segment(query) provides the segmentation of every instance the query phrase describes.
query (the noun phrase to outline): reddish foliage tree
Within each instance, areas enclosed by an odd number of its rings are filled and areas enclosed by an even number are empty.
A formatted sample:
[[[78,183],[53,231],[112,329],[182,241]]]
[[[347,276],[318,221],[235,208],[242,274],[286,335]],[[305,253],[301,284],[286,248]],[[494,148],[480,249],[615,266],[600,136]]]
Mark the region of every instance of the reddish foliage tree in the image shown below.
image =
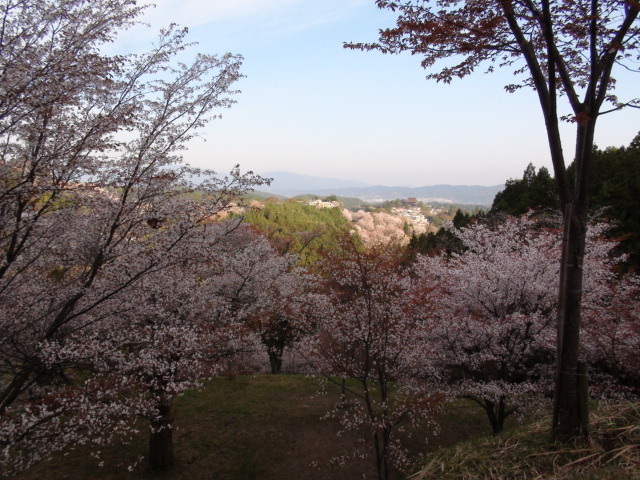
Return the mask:
[[[318,266],[321,277],[318,282],[319,289],[312,304],[312,328],[314,335],[306,340],[306,347],[315,360],[317,368],[330,379],[335,377],[355,380],[356,384],[346,389],[343,397],[331,414],[341,419],[342,427],[366,432],[366,440],[374,451],[379,480],[390,478],[394,467],[401,469],[407,467],[407,458],[398,436],[403,421],[419,423],[436,403],[424,400],[431,394],[424,383],[417,380],[417,371],[424,372],[422,349],[425,339],[419,312],[428,307],[427,289],[420,287],[402,267],[401,249],[396,245],[378,245],[365,250],[352,238],[343,238],[340,252],[327,253]]]
[[[453,59],[453,63],[428,75],[431,79],[447,82],[467,76],[483,64],[489,73],[497,67],[512,67],[521,80],[505,87],[509,92],[525,86],[535,89],[543,115],[559,196],[564,212],[565,232],[559,293],[557,359],[558,363],[552,431],[563,438],[587,434],[587,405],[579,394],[578,362],[580,338],[583,267],[588,216],[588,192],[595,127],[599,116],[626,106],[638,106],[638,99],[621,102],[611,93],[615,82],[612,74],[615,64],[628,64],[632,70],[640,49],[639,2],[635,0],[593,0],[589,2],[534,0],[462,0],[408,1],[376,0],[377,7],[398,12],[397,26],[381,31],[379,42],[370,44],[346,44],[348,48],[397,53],[408,51],[423,58],[422,65],[430,69],[441,59]],[[562,95],[567,101],[572,113],[568,118],[576,124],[575,161],[576,168],[575,185],[571,185],[567,173],[559,126],[558,100]],[[606,101],[613,107],[605,111]]]

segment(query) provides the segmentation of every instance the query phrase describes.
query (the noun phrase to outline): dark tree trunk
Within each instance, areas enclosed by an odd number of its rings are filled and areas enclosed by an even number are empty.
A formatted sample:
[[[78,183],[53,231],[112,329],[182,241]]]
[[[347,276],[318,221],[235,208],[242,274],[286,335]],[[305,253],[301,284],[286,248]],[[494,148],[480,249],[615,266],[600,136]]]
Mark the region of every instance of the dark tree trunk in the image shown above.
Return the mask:
[[[578,370],[579,364],[582,285],[582,268],[585,248],[586,224],[577,219],[570,206],[564,216],[570,219],[565,221],[565,230],[563,272],[561,279],[558,316],[557,365],[553,420],[553,433],[558,438],[571,438],[588,434],[588,406],[587,399],[580,395],[581,383],[587,379],[582,377]]]
[[[556,385],[554,402],[553,431],[555,435],[571,437],[579,435],[586,426],[580,426],[580,412],[585,406],[580,405],[578,394],[578,378],[577,374],[581,318],[580,313],[580,306],[582,286],[582,266],[581,262],[584,254],[585,243],[584,226],[577,220],[573,206],[569,204],[565,211],[565,231],[563,243],[563,257],[559,301],[557,343],[557,360]]]
[[[575,88],[576,83],[566,65],[574,59],[563,58],[558,48],[550,0],[542,0],[541,20],[544,24],[543,40],[546,44],[546,72],[539,62],[541,58],[531,44],[528,37],[520,26],[510,2],[501,2],[505,17],[527,63],[543,112],[552,161],[561,204],[565,210],[564,221],[565,232],[561,268],[561,282],[559,290],[558,319],[557,365],[552,432],[557,437],[587,436],[588,405],[580,391],[586,387],[579,385],[578,363],[580,339],[580,315],[582,292],[582,268],[586,237],[590,159],[593,146],[596,121],[610,86],[611,71],[620,50],[613,48],[602,54],[598,53],[598,42],[603,33],[598,29],[599,1],[591,1],[591,19],[588,33],[590,49],[588,80],[582,102]],[[577,127],[576,148],[574,160],[576,169],[575,183],[572,189],[567,175],[558,124],[557,97],[559,80],[572,108]],[[626,9],[626,12],[609,45],[622,44],[638,16],[638,9]]]
[[[270,363],[271,373],[274,374],[280,374],[282,367],[282,360],[283,352],[279,350],[269,349],[268,354]]]
[[[166,400],[161,403],[159,407],[159,417],[150,421],[149,456],[149,466],[152,471],[157,472],[165,472],[170,470],[174,464],[174,455],[172,438],[173,428],[173,404],[171,400]]]
[[[374,440],[376,455],[376,463],[378,480],[389,480],[391,477],[391,468],[389,456],[389,448],[390,432],[389,428],[385,428],[384,430],[375,432],[373,436]]]
[[[554,436],[560,440],[588,435],[588,397],[580,393],[585,391],[586,374],[579,373],[579,365],[583,269],[588,219],[588,196],[589,174],[595,124],[595,118],[578,125],[575,162],[576,172],[574,191],[561,193],[565,200],[563,248],[562,257],[558,308],[556,382],[552,429]]]
[[[492,430],[494,436],[503,431],[505,419],[508,415],[504,398],[500,398],[498,402],[496,402],[485,400],[483,405],[481,404],[486,411]]]

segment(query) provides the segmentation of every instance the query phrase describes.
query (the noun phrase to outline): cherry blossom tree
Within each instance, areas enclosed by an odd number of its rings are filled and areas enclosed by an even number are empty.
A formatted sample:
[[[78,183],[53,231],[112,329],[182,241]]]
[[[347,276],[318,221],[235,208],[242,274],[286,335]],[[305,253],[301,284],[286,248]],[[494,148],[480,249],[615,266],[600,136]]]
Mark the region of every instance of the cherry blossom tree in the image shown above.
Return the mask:
[[[219,303],[218,312],[231,316],[234,320],[259,336],[268,356],[271,370],[274,375],[281,372],[284,349],[292,346],[302,333],[302,328],[299,318],[300,303],[304,301],[308,278],[303,269],[295,266],[296,256],[289,254],[279,254],[265,237],[250,228],[242,227],[224,240],[225,248],[221,248],[213,258],[221,275],[212,294]]]
[[[600,375],[600,381],[591,388],[596,391],[610,384],[615,392],[605,390],[593,392],[594,394],[605,395],[617,394],[626,397],[640,394],[640,284],[637,276],[610,271],[606,277],[602,278],[597,287],[585,293],[589,299],[584,306],[584,330],[583,355],[592,367],[592,375]]]
[[[204,247],[203,235],[232,199],[263,180],[251,174],[242,175],[237,168],[225,179],[180,164],[180,151],[191,137],[223,108],[233,104],[231,86],[239,77],[240,57],[228,54],[222,56],[198,55],[192,63],[175,63],[174,58],[185,50],[185,32],[172,27],[162,32],[156,45],[147,54],[107,56],[101,48],[136,21],[142,10],[135,1],[7,0],[1,4],[0,134],[2,140],[0,170],[0,439],[2,472],[20,470],[57,449],[91,442],[100,445],[113,436],[131,429],[130,417],[146,408],[143,397],[133,394],[138,388],[135,379],[118,374],[122,350],[105,348],[114,343],[103,332],[122,327],[122,319],[134,314],[139,299],[134,295],[148,279],[175,271],[184,260],[184,251]],[[185,347],[176,341],[176,350]]]
[[[355,380],[356,386],[347,386],[346,393],[330,414],[339,417],[343,428],[361,431],[374,454],[379,479],[390,479],[394,467],[402,469],[407,467],[407,458],[398,435],[404,422],[421,423],[435,404],[427,400],[426,383],[415,382],[415,373],[423,370],[420,345],[425,341],[419,311],[427,307],[427,289],[420,288],[401,267],[401,249],[396,245],[381,245],[364,250],[354,238],[342,238],[342,252],[328,253],[318,266],[323,283],[314,300],[312,320],[314,335],[306,341],[305,347],[314,360],[319,371],[330,379],[335,377]]]
[[[512,68],[516,77],[515,83],[505,86],[507,92],[530,86],[535,92],[543,115],[560,203],[564,212],[565,236],[561,259],[562,275],[559,283],[558,334],[557,352],[558,362],[552,431],[560,437],[587,435],[588,406],[582,402],[579,390],[578,364],[580,340],[583,269],[588,220],[588,193],[596,124],[599,116],[627,107],[639,107],[639,99],[618,99],[614,94],[616,66],[637,72],[640,47],[639,3],[635,0],[594,0],[589,2],[534,0],[517,1],[511,0],[415,0],[409,1],[375,0],[378,7],[399,13],[396,26],[381,31],[379,41],[371,44],[347,44],[348,48],[397,53],[408,51],[422,57],[423,68],[433,68],[440,61],[452,60],[429,74],[428,78],[447,83],[466,76],[483,66],[491,73],[496,67]],[[571,186],[559,124],[563,118],[575,123],[575,182]],[[558,105],[561,98],[567,99],[565,114]]]
[[[149,464],[152,471],[166,471],[172,467],[174,460],[172,437],[174,418],[174,398],[186,390],[200,387],[202,381],[215,375],[221,370],[221,361],[230,349],[239,349],[241,338],[238,326],[229,320],[213,314],[216,305],[210,296],[219,277],[210,275],[211,252],[218,248],[222,238],[231,234],[238,227],[236,221],[213,223],[189,241],[183,242],[172,265],[148,275],[131,287],[127,293],[130,299],[128,308],[122,311],[122,302],[118,303],[119,311],[100,312],[109,317],[109,321],[97,322],[90,332],[82,331],[77,339],[79,349],[86,344],[86,337],[99,339],[91,371],[94,376],[111,376],[115,374],[130,379],[133,388],[127,393],[140,399],[136,415],[146,417],[150,422]]]
[[[361,239],[365,245],[375,245],[384,242],[396,243],[397,242],[408,242],[404,229],[405,222],[402,218],[383,212],[366,212],[360,209],[356,212],[352,212],[347,209],[342,209],[342,213],[353,225],[355,231]]]
[[[485,410],[494,433],[501,431],[506,418],[517,411],[527,398],[549,391],[548,370],[552,363],[555,340],[554,317],[557,299],[554,289],[558,281],[558,264],[554,256],[560,248],[561,239],[556,231],[536,228],[533,220],[525,217],[519,219],[512,218],[492,229],[486,225],[477,223],[453,231],[464,247],[464,254],[454,254],[449,261],[445,256],[420,258],[418,267],[427,283],[432,283],[435,275],[439,280],[438,304],[429,320],[431,324],[430,336],[432,361],[443,371],[457,393],[474,401]]]
[[[430,334],[428,352],[434,367],[444,372],[454,392],[475,402],[485,411],[494,433],[500,432],[509,416],[522,410],[523,406],[534,406],[548,397],[554,386],[550,382],[555,364],[555,321],[558,305],[554,289],[560,278],[557,255],[563,244],[559,226],[553,219],[541,221],[528,216],[508,217],[494,225],[476,223],[454,230],[465,250],[450,257],[423,257],[418,261],[420,273],[428,284],[438,283],[437,304],[428,318]],[[610,305],[626,302],[632,311],[630,291],[621,287],[631,280],[618,278],[613,270],[614,260],[608,255],[615,244],[603,238],[604,226],[596,225],[589,229],[585,260],[584,287],[585,323],[594,329],[603,328],[613,313],[602,301]],[[592,335],[593,341],[585,342],[582,358],[615,358],[611,352],[604,353],[596,346],[598,337],[601,346],[603,338]],[[617,321],[621,329],[636,328],[627,316],[624,321]]]

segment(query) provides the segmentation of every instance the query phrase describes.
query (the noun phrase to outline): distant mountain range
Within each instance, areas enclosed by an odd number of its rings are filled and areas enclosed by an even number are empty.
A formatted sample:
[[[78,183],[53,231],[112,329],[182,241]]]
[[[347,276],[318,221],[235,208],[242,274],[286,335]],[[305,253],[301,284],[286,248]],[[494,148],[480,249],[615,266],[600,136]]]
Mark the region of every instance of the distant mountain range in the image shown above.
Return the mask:
[[[291,197],[306,194],[312,194],[324,197],[331,195],[346,197],[355,197],[367,202],[380,202],[397,199],[415,198],[423,202],[436,202],[466,204],[491,205],[496,193],[504,189],[504,185],[487,186],[443,185],[438,185],[418,187],[392,187],[367,184],[359,181],[310,176],[280,171],[264,173],[264,177],[273,178],[272,185],[259,189],[264,192]]]
[[[295,195],[307,193],[314,193],[310,190],[331,190],[331,189],[367,187],[371,185],[364,182],[312,176],[303,175],[284,171],[274,171],[261,175],[268,178],[273,178],[271,185],[271,190],[273,193],[286,192],[296,192]]]

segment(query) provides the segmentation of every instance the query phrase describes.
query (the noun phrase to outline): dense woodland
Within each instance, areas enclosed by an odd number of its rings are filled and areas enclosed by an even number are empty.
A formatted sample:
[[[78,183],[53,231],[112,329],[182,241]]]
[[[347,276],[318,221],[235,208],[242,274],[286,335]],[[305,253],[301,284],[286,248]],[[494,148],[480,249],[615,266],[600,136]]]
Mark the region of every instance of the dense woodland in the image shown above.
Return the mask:
[[[522,179],[510,180],[488,213],[443,211],[450,221],[436,233],[412,236],[407,222],[382,211],[318,209],[293,200],[269,201],[233,214],[236,203],[266,180],[237,168],[224,177],[181,164],[180,151],[199,129],[232,103],[242,58],[234,55],[197,55],[190,64],[174,61],[185,45],[187,32],[171,27],[147,54],[108,57],[100,48],[137,20],[142,11],[134,0],[43,2],[5,0],[2,6],[0,132],[2,148],[0,179],[0,478],[15,476],[53,455],[84,445],[100,460],[100,449],[111,442],[131,439],[144,421],[149,438],[148,467],[155,472],[170,470],[174,463],[175,398],[213,378],[248,373],[281,373],[286,358],[295,358],[294,373],[312,374],[341,386],[341,395],[326,415],[363,440],[336,460],[370,458],[380,480],[411,472],[415,462],[401,435],[408,427],[437,430],[436,416],[459,398],[469,399],[484,414],[493,434],[500,434],[508,418],[527,419],[549,411],[554,392],[563,226],[552,176],[544,169],[527,168]],[[638,199],[640,148],[638,136],[627,148],[594,149],[591,215],[585,238],[580,356],[588,368],[590,398],[604,402],[636,401],[640,392],[640,286],[638,278]]]
[[[627,147],[609,147],[603,150],[596,147],[593,153],[593,165],[594,179],[590,188],[590,214],[593,221],[605,222],[609,225],[606,236],[617,241],[615,252],[624,256],[620,266],[634,271],[638,269],[640,242],[639,233],[640,223],[640,204],[636,193],[640,187],[640,132]],[[544,166],[538,169],[531,163],[523,173],[522,178],[508,179],[503,190],[497,194],[490,209],[481,212],[459,209],[451,220],[452,226],[458,228],[469,225],[471,221],[478,222],[491,223],[499,221],[503,215],[519,216],[530,213],[535,216],[552,215],[561,215],[560,206],[554,178]],[[425,253],[445,249],[450,252],[461,247],[445,224],[437,232],[412,236],[411,243],[413,248]],[[569,173],[573,172],[574,166],[570,164]]]
[[[348,223],[339,208],[319,209],[292,199],[281,203],[276,198],[247,210],[242,214],[243,220],[253,226],[270,240],[282,254],[290,253],[297,255],[299,264],[311,264],[318,260],[319,251],[334,249],[337,245],[336,239],[339,234],[348,230]]]
[[[609,147],[603,150],[594,147],[592,166],[593,180],[589,188],[590,210],[592,218],[606,221],[611,225],[607,235],[620,241],[617,251],[630,256],[624,263],[630,268],[638,268],[640,260],[638,254],[640,247],[640,205],[637,194],[640,184],[640,133],[625,147]],[[504,213],[512,215],[520,215],[532,210],[560,213],[559,199],[556,192],[554,179],[544,166],[537,171],[533,165],[529,165],[521,179],[511,179],[506,182],[505,189],[495,197],[490,213]],[[569,175],[574,176],[575,167],[572,163],[569,167]]]

